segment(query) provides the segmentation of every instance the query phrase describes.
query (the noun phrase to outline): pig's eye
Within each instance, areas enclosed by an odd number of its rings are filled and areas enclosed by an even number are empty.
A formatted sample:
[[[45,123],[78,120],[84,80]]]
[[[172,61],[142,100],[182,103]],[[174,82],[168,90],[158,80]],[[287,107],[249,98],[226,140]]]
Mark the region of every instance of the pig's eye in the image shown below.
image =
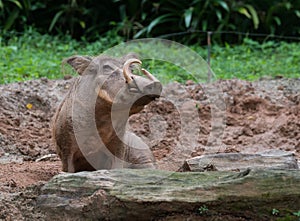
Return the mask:
[[[113,69],[110,65],[104,65],[103,68],[104,73],[110,72],[114,70]]]

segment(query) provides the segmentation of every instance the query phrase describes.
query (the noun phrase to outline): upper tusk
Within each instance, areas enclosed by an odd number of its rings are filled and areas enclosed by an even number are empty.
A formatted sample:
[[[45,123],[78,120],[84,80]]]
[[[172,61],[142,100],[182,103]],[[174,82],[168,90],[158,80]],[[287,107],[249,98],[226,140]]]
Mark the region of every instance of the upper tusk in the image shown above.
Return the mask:
[[[126,61],[123,67],[123,74],[125,79],[127,83],[130,83],[132,80],[130,76],[131,75],[130,66],[130,65],[135,63],[139,64],[143,64],[142,63],[140,60],[133,58],[134,59],[130,59]]]
[[[158,79],[154,77],[151,73],[146,70],[142,68],[143,69],[141,69],[145,76],[147,76],[150,80],[154,81],[158,81]]]

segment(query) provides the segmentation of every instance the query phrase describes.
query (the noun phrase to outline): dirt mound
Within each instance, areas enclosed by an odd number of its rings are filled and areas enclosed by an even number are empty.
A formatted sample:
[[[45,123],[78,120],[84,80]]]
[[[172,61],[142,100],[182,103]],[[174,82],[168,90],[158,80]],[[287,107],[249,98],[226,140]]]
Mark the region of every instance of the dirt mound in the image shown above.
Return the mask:
[[[215,152],[235,152],[254,153],[272,149],[277,149],[294,152],[299,159],[300,155],[300,80],[290,79],[282,79],[278,80],[266,80],[253,83],[239,80],[235,80],[219,81],[213,85],[222,91],[222,99],[226,107],[224,119],[224,124],[220,136],[222,136],[222,143],[216,146],[208,141],[212,132],[212,117],[213,115],[209,98],[206,93],[212,85],[198,84],[186,85],[170,84],[164,89],[169,92],[171,88],[176,88],[178,93],[181,87],[186,91],[179,96],[192,99],[198,112],[198,117],[192,120],[199,122],[199,134],[196,136],[187,134],[187,138],[190,142],[197,141],[197,145],[192,146],[188,156],[181,151],[170,159],[164,169],[174,169],[174,162],[173,158],[181,158],[198,156],[211,151],[211,148]],[[162,98],[148,105],[144,111],[137,115],[132,117],[130,122],[134,132],[146,140],[151,135],[149,123],[154,115],[160,115],[166,123],[166,133],[161,141],[152,145],[150,140],[150,144],[157,160],[167,157],[177,148],[181,148],[178,143],[181,127],[180,111],[166,98]],[[176,166],[180,166],[180,161]]]
[[[271,149],[278,149],[294,152],[299,160],[300,153],[300,79],[278,79],[252,82],[237,80],[218,81],[213,84],[196,84],[189,82],[185,85],[174,83],[165,86],[163,97],[148,105],[142,112],[131,117],[129,124],[130,129],[145,140],[151,148],[158,163],[159,168],[170,170],[179,170],[185,159],[211,152],[237,152],[254,153]],[[7,202],[12,198],[16,199],[15,194],[19,195],[32,185],[47,181],[53,176],[60,172],[60,161],[55,155],[55,149],[51,140],[51,120],[56,108],[68,90],[73,80],[62,80],[52,81],[45,79],[37,80],[0,86],[0,189],[1,197],[0,206],[1,210],[0,219],[11,220],[7,214],[13,213],[15,218],[21,217],[22,207],[26,201],[24,197],[20,207],[13,205],[5,210]],[[207,93],[213,86],[221,90],[220,96],[223,103],[224,113],[222,124],[217,126],[212,123],[213,117],[218,116],[213,111],[212,105],[216,105]],[[220,139],[222,143],[214,143],[211,137],[212,129],[216,127],[220,129],[215,136]],[[183,125],[183,115],[188,122],[198,125],[196,129],[192,127]],[[189,100],[178,107],[174,101],[176,96],[176,101]],[[187,110],[192,110],[192,113],[182,114]],[[193,115],[194,111],[197,116]]]
[[[0,86],[0,156],[4,156],[7,161],[11,161],[34,160],[43,155],[51,153],[56,153],[51,141],[51,136],[50,123],[56,107],[59,102],[63,97],[70,85],[70,82],[64,81],[50,81],[45,79],[35,81],[31,81]]]
[[[182,161],[186,158],[200,155],[212,150],[220,152],[242,152],[251,153],[269,149],[278,149],[295,152],[298,158],[300,154],[300,80],[292,79],[279,79],[253,82],[234,80],[219,81],[211,85],[205,84],[194,84],[190,81],[186,86],[175,83],[165,86],[163,96],[146,107],[142,112],[131,117],[129,122],[131,130],[144,139],[151,148],[158,163],[163,169],[175,170],[179,168]],[[73,80],[62,80],[52,81],[45,79],[31,81],[0,86],[0,163],[34,161],[48,154],[55,154],[55,149],[51,139],[51,120],[56,108],[68,90]],[[223,128],[220,134],[222,138],[222,143],[215,145],[209,141],[212,132],[212,103],[207,92],[211,86],[219,88],[226,110],[224,114]],[[191,100],[190,106],[197,113],[197,117],[189,120],[197,122],[198,132],[184,133],[186,143],[182,142],[182,135],[184,131],[182,120],[183,113],[187,109],[180,109],[173,96],[178,100]],[[165,157],[168,163],[162,163]],[[182,143],[186,146],[183,150]]]

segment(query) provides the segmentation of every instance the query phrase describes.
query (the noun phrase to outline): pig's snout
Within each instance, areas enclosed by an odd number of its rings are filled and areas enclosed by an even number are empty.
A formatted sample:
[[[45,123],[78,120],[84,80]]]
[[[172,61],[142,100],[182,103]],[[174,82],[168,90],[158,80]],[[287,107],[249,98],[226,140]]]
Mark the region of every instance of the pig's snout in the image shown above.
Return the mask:
[[[147,95],[151,97],[156,98],[160,96],[162,91],[162,85],[161,83],[157,81],[152,81],[154,82],[151,82],[145,86],[142,90],[143,94]]]

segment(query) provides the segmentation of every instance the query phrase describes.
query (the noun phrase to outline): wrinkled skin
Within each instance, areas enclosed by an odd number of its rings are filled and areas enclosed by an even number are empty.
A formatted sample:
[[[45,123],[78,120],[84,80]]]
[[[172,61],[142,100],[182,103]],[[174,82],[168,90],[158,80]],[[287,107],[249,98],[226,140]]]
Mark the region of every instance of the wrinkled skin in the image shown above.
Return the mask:
[[[128,168],[154,168],[154,158],[148,146],[138,137],[134,134],[126,130],[126,124],[129,116],[142,110],[145,105],[159,97],[162,89],[161,83],[147,71],[143,69],[141,71],[145,76],[134,75],[132,71],[134,64],[141,63],[133,54],[129,54],[121,59],[116,59],[105,56],[99,56],[94,58],[81,56],[76,56],[68,58],[64,62],[72,66],[75,71],[80,75],[76,80],[67,95],[58,108],[53,121],[53,136],[58,155],[62,161],[63,171],[68,172],[90,171],[99,169]]]

